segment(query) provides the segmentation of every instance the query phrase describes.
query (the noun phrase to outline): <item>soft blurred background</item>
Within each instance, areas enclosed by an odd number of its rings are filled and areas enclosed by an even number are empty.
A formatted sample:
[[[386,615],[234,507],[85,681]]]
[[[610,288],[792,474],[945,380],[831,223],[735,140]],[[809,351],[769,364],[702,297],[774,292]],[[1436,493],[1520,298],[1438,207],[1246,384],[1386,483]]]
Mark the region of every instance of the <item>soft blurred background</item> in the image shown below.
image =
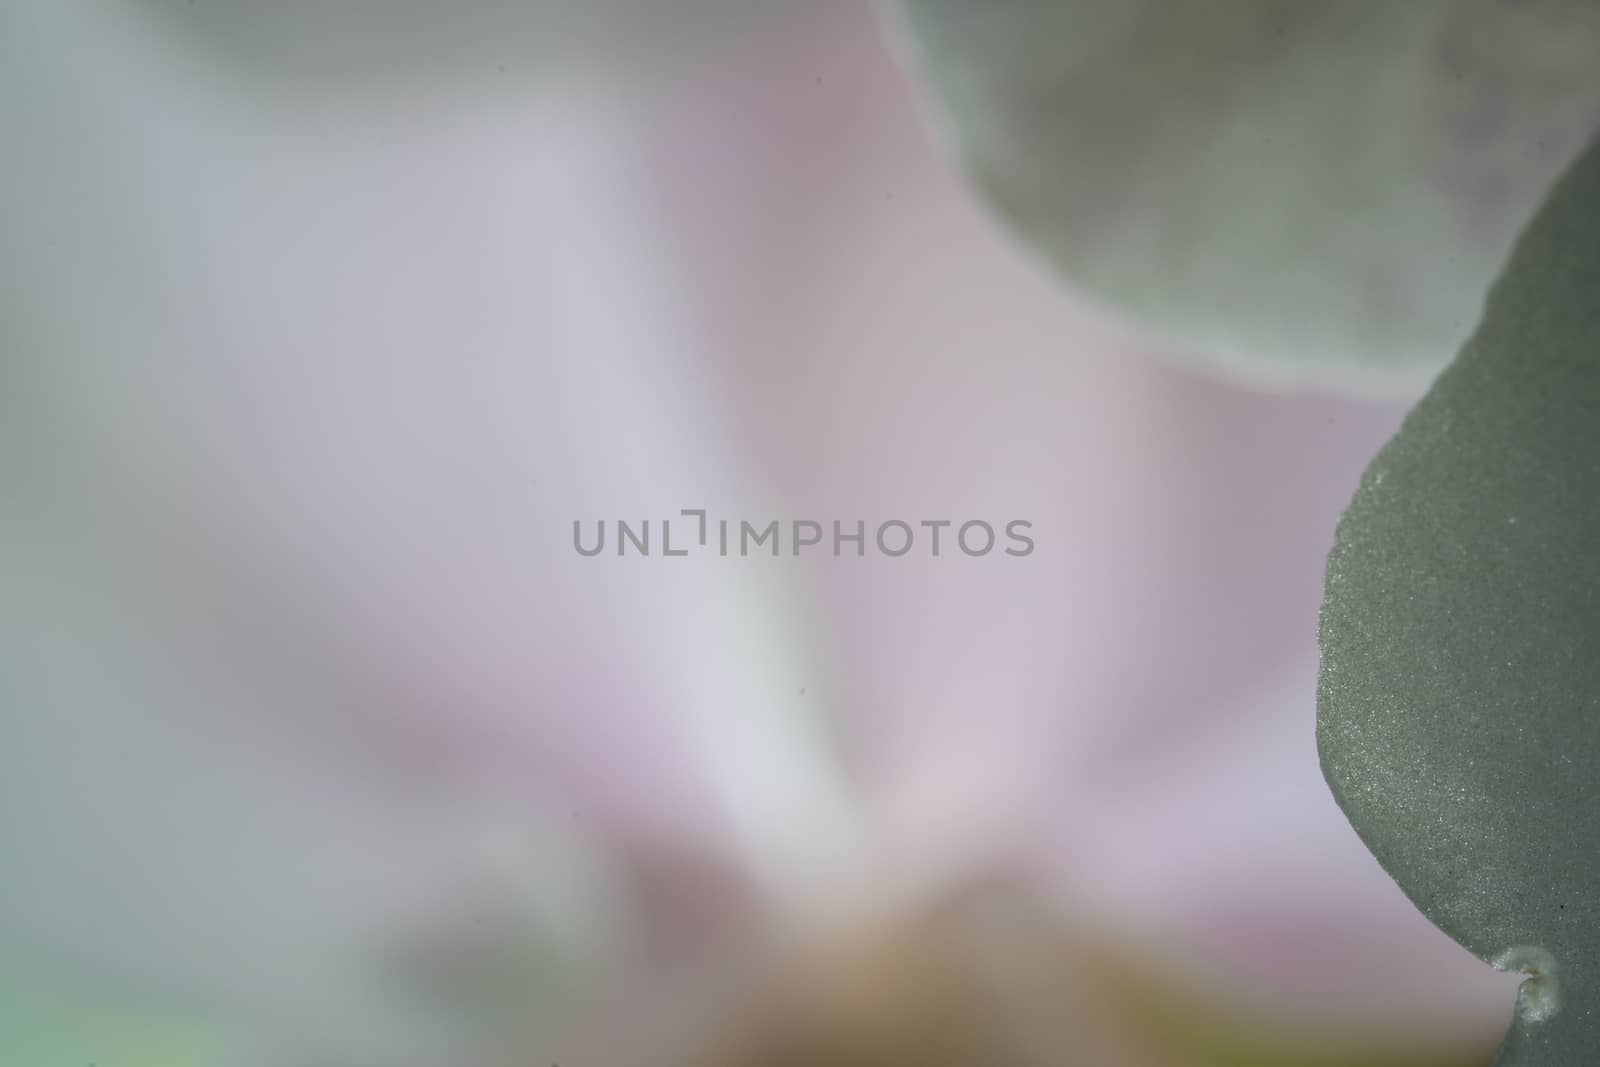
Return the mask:
[[[1407,404],[1264,392],[1175,370],[1151,341],[1061,284],[996,226],[935,151],[874,12],[858,3],[701,0],[543,4],[6,0],[0,27],[0,1061],[8,1065],[575,1067],[1486,1064],[1510,1016],[1516,977],[1493,974],[1422,920],[1364,850],[1326,792],[1313,745],[1316,613],[1336,516]],[[579,557],[571,523],[671,518],[687,507],[748,519],[1031,521],[1031,556]]]

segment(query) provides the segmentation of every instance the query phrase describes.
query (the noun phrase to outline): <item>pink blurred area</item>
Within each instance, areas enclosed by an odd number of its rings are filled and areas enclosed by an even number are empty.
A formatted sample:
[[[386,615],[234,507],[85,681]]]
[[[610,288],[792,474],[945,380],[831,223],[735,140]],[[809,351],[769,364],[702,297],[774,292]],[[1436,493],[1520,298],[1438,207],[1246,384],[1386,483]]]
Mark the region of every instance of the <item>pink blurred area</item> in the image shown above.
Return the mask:
[[[607,890],[562,892],[602,917],[592,955],[649,997],[649,953],[704,952],[765,922],[803,930],[843,914],[902,906],[1002,870],[1059,904],[1066,921],[1109,929],[1250,1014],[1322,1026],[1367,1025],[1425,1038],[1461,1027],[1491,1033],[1509,1011],[1510,989],[1419,917],[1361,847],[1322,785],[1313,742],[1316,613],[1336,516],[1403,408],[1255,391],[1173,370],[1130,329],[1072,294],[1004,236],[938,157],[871,12],[845,4],[725,13],[740,32],[649,64],[577,54],[545,68],[288,77],[174,27],[162,6],[104,1],[72,13],[23,4],[8,62],[20,150],[2,188],[16,285],[7,300],[14,455],[12,564],[31,578],[3,621],[68,664],[132,663],[98,689],[31,651],[12,715],[32,770],[11,775],[0,835],[16,885],[0,934],[34,958],[259,1032],[318,1012],[306,1045],[387,1055],[346,1031],[387,1025],[416,1003],[367,973],[374,943],[428,956],[493,901],[512,940],[555,863],[523,827],[555,825]],[[571,550],[571,521],[655,519],[692,507],[754,519],[1031,521],[1038,549],[1026,558],[584,559]],[[57,630],[29,629],[40,603]]]
[[[1041,551],[1025,560],[822,560],[812,569],[835,656],[844,748],[875,824],[936,871],[1021,851],[1078,907],[1191,952],[1203,973],[1255,1008],[1423,1028],[1502,1014],[1508,986],[1431,928],[1376,867],[1325,792],[1313,747],[1316,612],[1332,529],[1367,460],[1397,425],[1405,405],[1259,393],[1168,367],[1130,329],[1069,292],[1005,238],[933,151],[906,80],[863,15],[839,15],[691,78],[669,100],[648,173],[667,242],[689,264],[678,276],[708,403],[797,515],[1028,516],[1041,532]]]

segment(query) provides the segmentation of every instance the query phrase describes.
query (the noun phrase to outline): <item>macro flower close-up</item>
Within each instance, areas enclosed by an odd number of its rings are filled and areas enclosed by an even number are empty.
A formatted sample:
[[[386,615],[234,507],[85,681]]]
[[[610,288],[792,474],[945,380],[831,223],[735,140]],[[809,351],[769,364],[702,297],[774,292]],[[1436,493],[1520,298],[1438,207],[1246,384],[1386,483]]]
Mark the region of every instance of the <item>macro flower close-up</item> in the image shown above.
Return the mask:
[[[0,346],[0,1065],[7,1067],[1479,1067],[1576,1064],[1600,898],[1588,890],[1591,593],[1594,365],[1591,138],[1600,127],[1600,7],[1585,2],[1159,3],[719,0],[260,4],[201,0],[8,0],[0,6]]]

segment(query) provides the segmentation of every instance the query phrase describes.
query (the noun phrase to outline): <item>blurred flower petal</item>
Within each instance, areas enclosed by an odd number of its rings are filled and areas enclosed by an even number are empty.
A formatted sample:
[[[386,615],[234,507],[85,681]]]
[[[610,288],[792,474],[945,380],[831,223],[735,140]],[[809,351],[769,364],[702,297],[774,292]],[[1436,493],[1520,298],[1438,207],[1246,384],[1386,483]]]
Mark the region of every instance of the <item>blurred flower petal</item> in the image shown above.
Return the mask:
[[[693,393],[680,387],[673,327],[649,248],[649,221],[616,209],[638,201],[631,117],[602,86],[426,86],[420,97],[323,103],[244,82],[147,27],[135,5],[31,5],[8,12],[1,79],[17,165],[4,176],[4,226],[26,250],[6,297],[4,594],[0,599],[7,684],[0,779],[0,850],[9,871],[0,934],[34,952],[274,1045],[343,1062],[465,1063],[508,1043],[550,1039],[561,1007],[626,949],[628,893],[605,854],[607,836],[707,838],[772,893],[848,839],[839,782],[813,712],[793,695],[813,675],[781,574],[754,583],[717,564],[581,560],[570,548],[572,519],[649,517],[746,498]]]
[[[1518,231],[1600,122],[1600,7],[1557,0],[1419,0],[1397,5],[1252,0],[1215,5],[1061,3],[1056,0],[898,0],[891,6],[952,154],[1009,224],[1074,283],[1149,326],[1170,343],[1169,354],[1259,383],[1334,386],[1358,392],[1409,392],[1450,359],[1477,321],[1479,308]]]

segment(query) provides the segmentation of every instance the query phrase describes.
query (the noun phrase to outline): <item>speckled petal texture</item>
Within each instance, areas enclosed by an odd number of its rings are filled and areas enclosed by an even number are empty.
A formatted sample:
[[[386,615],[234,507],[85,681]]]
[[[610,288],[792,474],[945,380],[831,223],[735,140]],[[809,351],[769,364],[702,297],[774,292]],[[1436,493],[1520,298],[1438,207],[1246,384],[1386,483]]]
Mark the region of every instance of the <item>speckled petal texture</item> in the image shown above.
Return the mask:
[[[1443,930],[1488,962],[1535,976],[1522,987],[1516,1019],[1497,1064],[1566,1066],[1592,1063],[1600,1041],[1600,557],[1600,145],[1595,145],[1568,172],[1518,244],[1473,337],[1369,468],[1339,530],[1329,564],[1322,620],[1318,740],[1325,776],[1360,836],[1414,902]]]

